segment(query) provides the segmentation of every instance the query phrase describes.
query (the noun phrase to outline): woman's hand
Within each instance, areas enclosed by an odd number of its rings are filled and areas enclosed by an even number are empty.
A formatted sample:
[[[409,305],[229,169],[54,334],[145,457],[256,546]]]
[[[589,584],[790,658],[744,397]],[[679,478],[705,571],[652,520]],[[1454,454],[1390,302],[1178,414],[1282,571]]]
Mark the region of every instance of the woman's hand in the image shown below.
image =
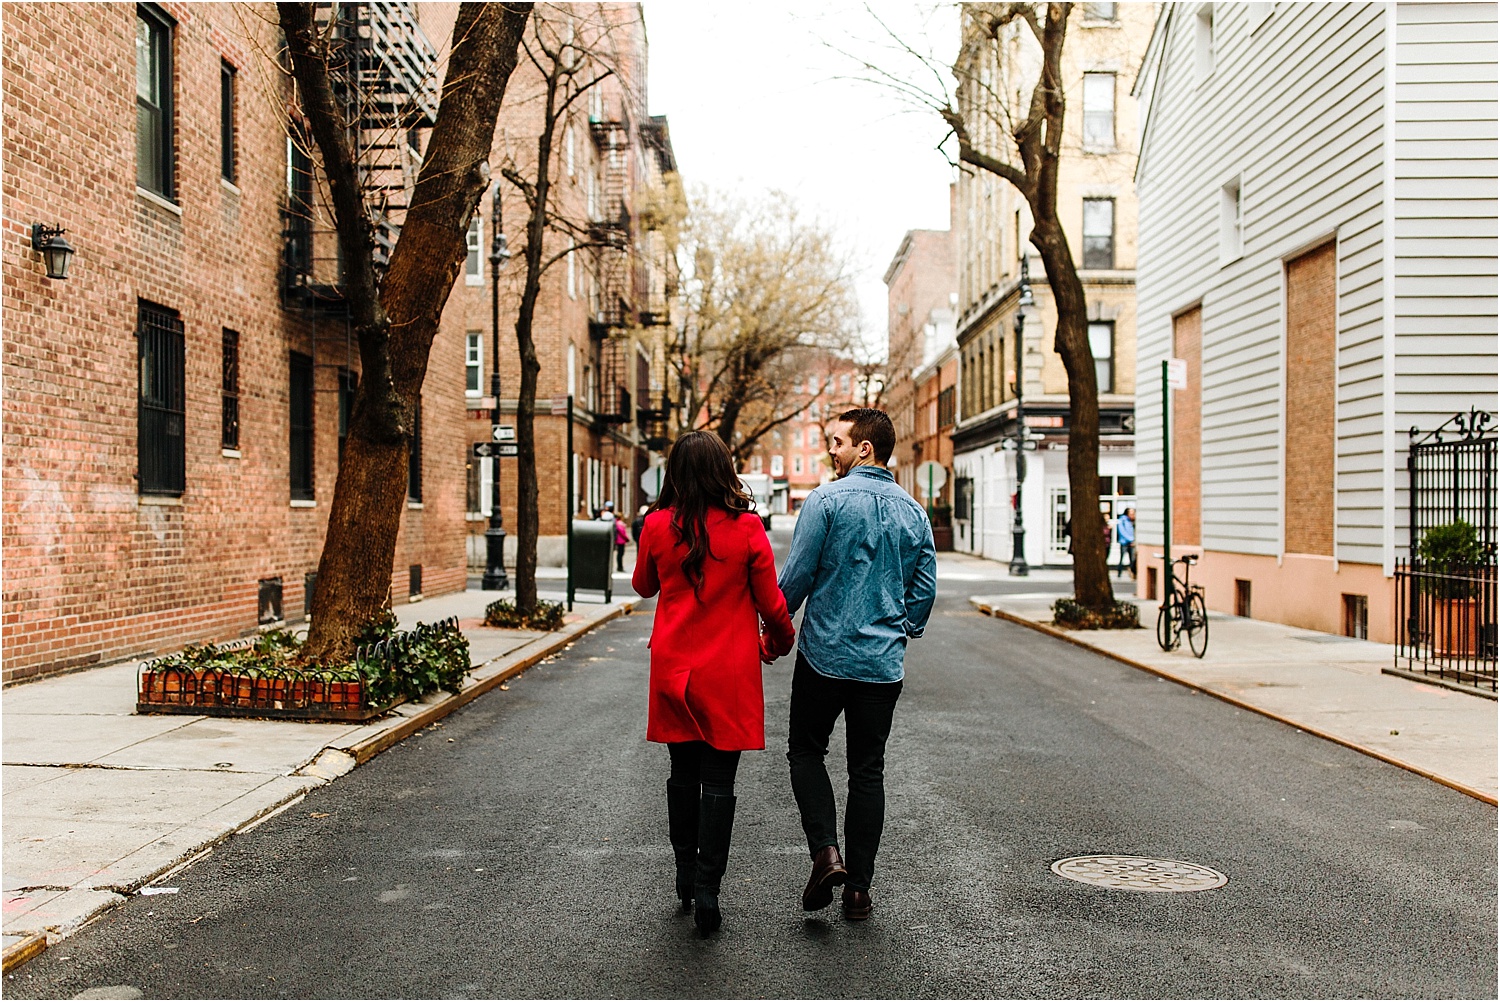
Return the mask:
[[[786,652],[777,653],[769,633],[761,632],[759,636],[759,648],[760,658],[763,664],[770,665]]]

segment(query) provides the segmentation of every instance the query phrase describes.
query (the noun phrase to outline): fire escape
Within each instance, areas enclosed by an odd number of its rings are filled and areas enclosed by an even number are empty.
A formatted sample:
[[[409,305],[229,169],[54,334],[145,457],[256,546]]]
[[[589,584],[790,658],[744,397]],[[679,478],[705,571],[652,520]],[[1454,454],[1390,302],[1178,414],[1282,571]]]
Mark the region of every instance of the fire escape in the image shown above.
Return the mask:
[[[359,3],[317,3],[317,18],[325,31],[333,19],[330,73],[355,152],[366,209],[375,225],[376,245],[372,254],[377,278],[383,277],[410,201],[420,163],[420,131],[435,124],[439,98],[436,76],[437,53],[417,23],[413,3],[396,0]],[[294,125],[287,166],[289,187],[285,219],[281,290],[284,305],[330,312],[345,312],[341,252],[330,216],[316,205],[311,137]]]
[[[599,156],[602,192],[590,221],[590,238],[597,243],[597,288],[590,328],[598,377],[597,399],[593,413],[596,428],[629,424],[633,418],[629,387],[628,330],[632,323],[633,281],[630,241],[631,222],[626,193],[629,176],[629,129],[622,120],[591,121],[591,131]]]

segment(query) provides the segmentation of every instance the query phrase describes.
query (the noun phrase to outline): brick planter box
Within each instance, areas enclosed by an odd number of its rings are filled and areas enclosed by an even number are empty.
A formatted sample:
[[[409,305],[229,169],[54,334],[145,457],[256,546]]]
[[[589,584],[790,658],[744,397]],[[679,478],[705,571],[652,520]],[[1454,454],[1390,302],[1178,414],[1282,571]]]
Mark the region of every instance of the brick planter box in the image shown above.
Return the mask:
[[[196,671],[178,667],[155,667],[149,662],[139,672],[136,712],[337,721],[367,721],[389,710],[393,704],[370,706],[365,681],[353,672],[305,674],[288,671],[272,677],[251,669],[240,671],[216,669]]]

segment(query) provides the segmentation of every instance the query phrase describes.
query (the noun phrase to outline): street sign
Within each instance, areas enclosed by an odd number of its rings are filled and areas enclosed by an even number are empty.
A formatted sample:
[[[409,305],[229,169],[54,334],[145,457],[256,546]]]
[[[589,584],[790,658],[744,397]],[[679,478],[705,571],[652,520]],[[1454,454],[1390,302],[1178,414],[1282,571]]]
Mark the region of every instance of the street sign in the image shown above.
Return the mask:
[[[511,443],[477,442],[472,444],[472,454],[474,458],[513,457],[518,456],[518,445]]]
[[[1166,360],[1168,384],[1174,390],[1186,389],[1188,377],[1186,360],[1178,358],[1170,358]]]
[[[498,442],[513,442],[515,439],[515,428],[511,425],[492,425],[492,440]]]
[[[930,498],[935,497],[946,483],[947,477],[946,471],[942,465],[934,461],[925,461],[916,468],[915,479],[919,489],[924,495]]]

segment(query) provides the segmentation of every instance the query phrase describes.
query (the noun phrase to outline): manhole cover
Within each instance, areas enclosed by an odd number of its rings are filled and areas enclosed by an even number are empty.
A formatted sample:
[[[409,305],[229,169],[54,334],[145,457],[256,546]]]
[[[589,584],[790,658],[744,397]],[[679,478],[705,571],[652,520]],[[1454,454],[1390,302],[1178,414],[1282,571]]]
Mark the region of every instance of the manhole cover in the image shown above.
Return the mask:
[[[1062,859],[1052,864],[1051,870],[1061,877],[1101,887],[1146,892],[1185,892],[1211,889],[1226,885],[1228,876],[1210,868],[1187,862],[1130,856],[1090,855]]]

